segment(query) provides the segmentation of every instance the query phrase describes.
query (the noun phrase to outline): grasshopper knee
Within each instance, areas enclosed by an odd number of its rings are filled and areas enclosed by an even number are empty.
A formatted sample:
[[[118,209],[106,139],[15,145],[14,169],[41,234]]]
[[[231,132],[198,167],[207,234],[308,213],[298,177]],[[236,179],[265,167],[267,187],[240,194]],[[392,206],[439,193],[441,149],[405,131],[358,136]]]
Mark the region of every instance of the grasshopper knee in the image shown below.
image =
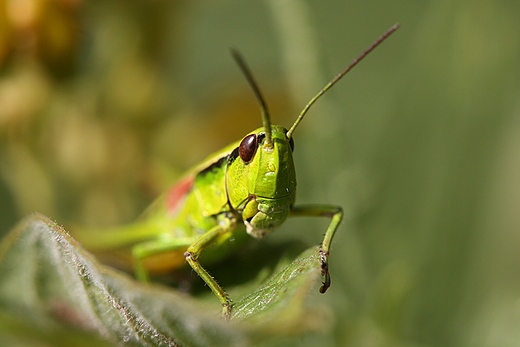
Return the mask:
[[[185,256],[186,261],[190,262],[192,261],[196,261],[198,257],[195,253],[191,252],[190,253],[189,251],[184,253],[184,258]]]

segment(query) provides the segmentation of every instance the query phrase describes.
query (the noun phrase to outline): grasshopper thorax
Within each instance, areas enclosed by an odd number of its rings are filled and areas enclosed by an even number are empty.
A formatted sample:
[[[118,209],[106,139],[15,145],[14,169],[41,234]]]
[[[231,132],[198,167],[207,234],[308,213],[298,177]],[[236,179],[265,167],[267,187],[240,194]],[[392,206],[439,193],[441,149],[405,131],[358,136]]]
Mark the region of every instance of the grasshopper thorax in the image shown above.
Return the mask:
[[[226,188],[229,202],[232,208],[240,213],[250,235],[259,238],[272,231],[284,222],[294,201],[296,185],[296,179],[292,155],[293,147],[293,141],[286,136],[287,130],[280,126],[271,125],[271,144],[267,143],[264,127],[255,130],[244,137],[229,156],[226,175]]]

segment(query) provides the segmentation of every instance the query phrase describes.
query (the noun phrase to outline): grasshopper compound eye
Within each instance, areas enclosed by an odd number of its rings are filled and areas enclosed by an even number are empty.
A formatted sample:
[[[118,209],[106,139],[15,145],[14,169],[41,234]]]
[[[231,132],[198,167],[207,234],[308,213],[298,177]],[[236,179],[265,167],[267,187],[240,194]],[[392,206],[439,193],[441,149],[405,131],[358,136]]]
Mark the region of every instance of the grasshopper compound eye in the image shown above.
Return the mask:
[[[238,148],[239,155],[243,162],[246,163],[250,162],[253,158],[255,154],[256,150],[258,146],[258,141],[257,136],[256,134],[252,134],[247,136],[240,142],[239,149]]]

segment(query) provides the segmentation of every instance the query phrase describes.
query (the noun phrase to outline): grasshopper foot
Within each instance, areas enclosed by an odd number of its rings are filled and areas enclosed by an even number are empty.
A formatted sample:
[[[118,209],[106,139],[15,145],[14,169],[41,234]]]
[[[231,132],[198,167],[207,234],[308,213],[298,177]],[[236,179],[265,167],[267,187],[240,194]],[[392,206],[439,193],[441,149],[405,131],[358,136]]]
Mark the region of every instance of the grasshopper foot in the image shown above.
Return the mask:
[[[321,283],[324,285],[322,285],[319,290],[321,294],[325,293],[330,286],[331,285],[331,281],[328,266],[328,260],[329,252],[323,251],[325,250],[320,250],[321,266],[321,273],[323,277],[324,275],[324,282]]]
[[[228,303],[222,304],[222,314],[221,312],[222,318],[224,318],[226,320],[230,320],[231,316],[232,307],[232,303],[230,300]]]

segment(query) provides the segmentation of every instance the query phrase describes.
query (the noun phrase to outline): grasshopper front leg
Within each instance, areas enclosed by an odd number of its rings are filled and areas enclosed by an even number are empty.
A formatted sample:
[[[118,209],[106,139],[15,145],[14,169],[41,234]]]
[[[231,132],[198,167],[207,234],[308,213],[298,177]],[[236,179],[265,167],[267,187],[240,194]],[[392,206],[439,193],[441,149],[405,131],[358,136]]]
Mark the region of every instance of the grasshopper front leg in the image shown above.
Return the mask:
[[[330,286],[331,282],[328,267],[328,259],[330,252],[330,246],[334,235],[343,217],[343,210],[340,206],[326,205],[305,205],[301,206],[294,206],[290,212],[290,216],[311,216],[330,217],[331,221],[325,233],[324,238],[320,246],[321,268],[322,276],[324,276],[324,282],[320,289],[320,293],[325,293]]]
[[[236,226],[236,220],[233,216],[227,215],[222,215],[219,219],[219,224],[201,236],[194,242],[190,245],[184,255],[186,260],[195,272],[199,275],[218,298],[222,305],[222,316],[227,319],[230,318],[232,307],[232,302],[224,290],[199,262],[198,258],[201,252],[216,241],[218,237],[234,230]]]
[[[150,241],[136,245],[132,250],[134,261],[134,269],[136,278],[142,282],[149,282],[149,275],[143,263],[144,259],[157,254],[174,251],[180,251],[188,263],[197,274],[205,281],[208,286],[218,298],[222,305],[222,316],[226,318],[230,317],[232,302],[222,288],[208,272],[203,268],[198,259],[202,251],[213,243],[221,236],[234,230],[236,226],[236,218],[231,214],[223,214],[218,217],[218,224],[193,241],[193,238],[173,238],[163,237],[162,239]]]

